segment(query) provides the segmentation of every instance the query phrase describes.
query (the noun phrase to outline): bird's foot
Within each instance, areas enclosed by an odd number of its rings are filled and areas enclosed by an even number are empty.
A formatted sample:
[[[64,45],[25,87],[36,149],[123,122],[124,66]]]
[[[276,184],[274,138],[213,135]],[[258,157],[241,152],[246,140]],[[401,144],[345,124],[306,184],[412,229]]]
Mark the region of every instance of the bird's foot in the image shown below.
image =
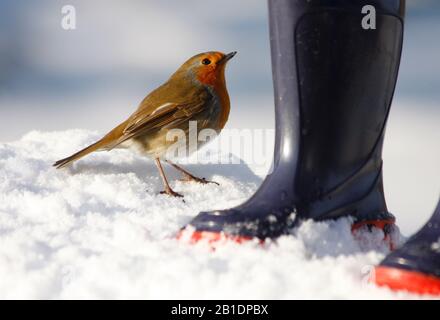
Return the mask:
[[[214,181],[210,181],[205,179],[206,178],[199,178],[189,174],[184,174],[182,179],[180,179],[180,181],[185,182],[195,182],[203,184],[207,184],[212,183],[217,185],[221,185],[220,184]]]
[[[170,188],[166,188],[165,190],[160,192],[160,194],[166,194],[173,197],[183,197],[181,198],[185,197],[181,194],[176,192]]]

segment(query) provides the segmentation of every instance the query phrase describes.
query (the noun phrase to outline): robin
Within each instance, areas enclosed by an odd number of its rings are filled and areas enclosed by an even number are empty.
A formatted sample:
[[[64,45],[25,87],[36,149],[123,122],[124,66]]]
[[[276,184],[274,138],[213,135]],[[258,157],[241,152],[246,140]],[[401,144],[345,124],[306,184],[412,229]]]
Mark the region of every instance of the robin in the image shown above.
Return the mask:
[[[100,140],[67,158],[58,161],[53,165],[59,169],[95,151],[111,150],[115,148],[127,148],[134,149],[142,154],[154,159],[164,184],[165,190],[161,192],[175,197],[182,197],[182,195],[172,190],[169,184],[161,164],[161,158],[181,172],[187,181],[195,181],[201,183],[210,183],[211,181],[196,177],[181,167],[164,158],[168,147],[174,144],[174,140],[167,139],[168,130],[180,129],[188,136],[190,121],[196,121],[197,133],[204,129],[214,129],[218,134],[228,121],[230,102],[225,80],[225,67],[227,63],[237,52],[232,52],[228,54],[213,51],[199,54],[194,56],[185,62],[167,81],[144,98],[135,112],[125,121],[112,130]],[[187,150],[191,152],[196,150]]]

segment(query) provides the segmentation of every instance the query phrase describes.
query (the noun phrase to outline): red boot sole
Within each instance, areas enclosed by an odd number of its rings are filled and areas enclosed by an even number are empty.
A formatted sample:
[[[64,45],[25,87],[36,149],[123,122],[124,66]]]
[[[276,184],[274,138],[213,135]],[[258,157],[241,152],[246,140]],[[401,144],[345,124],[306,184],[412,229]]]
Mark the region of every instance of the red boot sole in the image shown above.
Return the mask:
[[[245,236],[241,236],[229,235],[225,233],[221,232],[201,231],[197,231],[181,230],[176,237],[179,240],[183,240],[188,242],[191,244],[195,244],[201,241],[203,241],[211,245],[226,241],[231,241],[240,244],[246,242],[255,240],[256,238]],[[389,245],[392,251],[396,245],[392,242],[390,235],[385,230],[388,225],[394,225],[395,219],[392,220],[373,220],[365,221],[353,224],[351,229],[352,233],[360,229],[365,226],[373,226],[384,231],[384,239]],[[265,240],[258,239],[259,243],[263,244]]]
[[[375,272],[372,281],[381,286],[386,286],[393,290],[398,291],[403,290],[419,294],[423,294],[440,295],[440,278],[439,278],[419,272],[388,267],[380,266],[375,268]]]
[[[245,242],[254,240],[255,238],[251,237],[241,236],[236,236],[230,235],[223,233],[218,232],[202,231],[196,231],[190,232],[192,231],[181,230],[176,237],[179,240],[183,240],[189,242],[190,244],[194,244],[202,241],[206,242],[210,244],[218,243],[226,241],[231,241],[240,244]],[[262,243],[264,241],[258,240]]]
[[[384,235],[384,236],[383,240],[388,244],[389,248],[391,251],[395,250],[397,244],[393,242],[393,240],[391,236],[392,229],[395,225],[395,219],[393,218],[394,219],[380,220],[368,220],[355,223],[352,225],[351,230],[353,234],[358,230],[364,227],[370,227],[368,228],[374,227],[383,231]]]

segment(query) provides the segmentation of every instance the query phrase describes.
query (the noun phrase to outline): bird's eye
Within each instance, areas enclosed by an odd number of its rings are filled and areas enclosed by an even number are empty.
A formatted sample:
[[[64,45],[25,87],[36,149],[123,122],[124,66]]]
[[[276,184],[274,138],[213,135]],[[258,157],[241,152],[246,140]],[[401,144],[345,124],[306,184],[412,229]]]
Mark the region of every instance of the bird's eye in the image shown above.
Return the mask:
[[[202,60],[202,64],[207,65],[209,65],[211,62],[211,60],[207,58],[206,58]]]

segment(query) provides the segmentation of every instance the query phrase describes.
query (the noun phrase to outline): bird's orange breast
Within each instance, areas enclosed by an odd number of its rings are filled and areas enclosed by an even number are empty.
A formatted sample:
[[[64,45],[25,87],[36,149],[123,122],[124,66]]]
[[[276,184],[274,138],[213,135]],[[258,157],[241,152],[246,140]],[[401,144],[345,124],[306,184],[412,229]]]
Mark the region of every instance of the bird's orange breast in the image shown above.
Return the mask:
[[[220,69],[210,68],[204,72],[197,75],[198,80],[202,83],[211,87],[215,92],[219,100],[220,110],[219,118],[218,129],[222,129],[225,125],[228,119],[230,110],[230,101],[226,86],[225,76],[224,71],[224,65]]]

